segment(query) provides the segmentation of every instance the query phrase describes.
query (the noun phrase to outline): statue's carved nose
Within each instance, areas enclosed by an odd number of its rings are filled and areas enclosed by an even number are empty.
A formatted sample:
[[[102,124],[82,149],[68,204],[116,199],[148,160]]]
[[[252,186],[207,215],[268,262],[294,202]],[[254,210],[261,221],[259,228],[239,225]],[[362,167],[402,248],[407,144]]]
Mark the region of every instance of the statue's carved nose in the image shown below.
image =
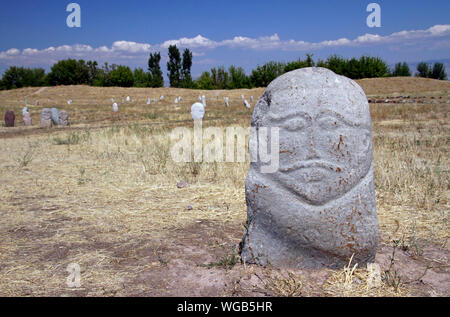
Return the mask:
[[[307,152],[306,159],[309,160],[318,159],[319,157],[319,155],[318,155],[315,143],[315,135],[313,130],[312,129],[309,133],[309,139],[308,137],[309,142],[309,146],[307,148]]]

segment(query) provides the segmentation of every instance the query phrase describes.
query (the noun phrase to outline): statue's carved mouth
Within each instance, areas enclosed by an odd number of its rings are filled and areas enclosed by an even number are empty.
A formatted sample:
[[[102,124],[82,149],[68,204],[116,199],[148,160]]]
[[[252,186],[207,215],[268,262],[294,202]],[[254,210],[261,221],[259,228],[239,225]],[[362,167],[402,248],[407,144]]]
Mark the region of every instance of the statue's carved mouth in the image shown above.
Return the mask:
[[[328,161],[318,160],[308,160],[310,161],[305,161],[297,162],[286,167],[280,169],[281,172],[287,173],[302,169],[309,169],[316,170],[323,169],[336,172],[341,172],[342,168],[332,163],[326,162]]]
[[[286,174],[295,179],[302,180],[307,183],[312,182],[319,182],[326,178],[330,172],[341,172],[342,170],[339,166],[322,160],[311,160],[307,161],[297,162],[287,167],[279,169],[280,171]]]

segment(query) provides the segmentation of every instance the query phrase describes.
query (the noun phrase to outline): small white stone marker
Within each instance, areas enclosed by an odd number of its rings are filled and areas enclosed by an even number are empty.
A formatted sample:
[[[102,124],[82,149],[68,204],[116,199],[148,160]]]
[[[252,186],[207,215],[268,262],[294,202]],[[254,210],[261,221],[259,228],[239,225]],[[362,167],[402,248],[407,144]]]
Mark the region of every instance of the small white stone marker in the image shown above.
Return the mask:
[[[130,97],[128,95],[126,98],[127,103],[128,102],[130,102]]]
[[[191,108],[191,115],[193,120],[202,120],[205,114],[205,107],[200,103],[194,103]]]
[[[151,100],[149,97],[147,100],[147,105],[150,105],[151,104]]]
[[[227,107],[230,107],[229,102],[229,98],[228,97],[224,97],[224,100]]]
[[[247,100],[244,100],[244,103],[245,107],[250,109],[251,107]]]
[[[164,96],[162,95],[160,98],[161,102],[162,101],[164,100]]]
[[[119,108],[118,110],[118,106],[117,103],[113,103],[112,107],[113,111],[114,112],[118,112]]]

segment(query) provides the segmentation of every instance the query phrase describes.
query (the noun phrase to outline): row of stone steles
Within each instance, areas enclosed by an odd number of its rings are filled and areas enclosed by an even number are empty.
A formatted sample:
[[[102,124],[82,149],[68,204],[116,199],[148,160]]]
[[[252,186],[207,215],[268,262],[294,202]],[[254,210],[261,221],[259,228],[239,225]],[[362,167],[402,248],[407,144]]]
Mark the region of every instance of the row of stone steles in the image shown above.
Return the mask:
[[[40,128],[48,128],[52,126],[60,126],[64,127],[69,125],[69,118],[68,114],[65,110],[60,111],[56,108],[44,108],[41,113],[40,124]],[[10,110],[5,113],[4,121],[5,119],[5,127],[15,127],[15,121],[16,117],[14,111]],[[32,121],[30,112],[28,111],[28,107],[24,107],[22,111],[23,121],[25,126],[32,126]]]

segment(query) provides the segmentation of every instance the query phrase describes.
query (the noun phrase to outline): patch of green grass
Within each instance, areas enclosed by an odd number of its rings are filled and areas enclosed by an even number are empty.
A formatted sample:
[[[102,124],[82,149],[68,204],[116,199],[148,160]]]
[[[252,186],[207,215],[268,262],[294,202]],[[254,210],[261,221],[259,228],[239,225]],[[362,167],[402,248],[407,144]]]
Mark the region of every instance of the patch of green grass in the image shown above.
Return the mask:
[[[150,113],[147,113],[143,115],[146,118],[152,120],[154,120],[158,118],[158,115],[154,112]]]
[[[227,254],[221,258],[218,262],[210,262],[209,264],[205,265],[198,265],[200,266],[204,266],[210,269],[214,267],[224,268],[228,270],[231,270],[240,260],[240,259],[237,253],[236,248],[234,245],[233,247],[230,254]]]
[[[27,148],[20,157],[16,159],[16,160],[20,167],[25,167],[29,165],[32,162],[34,154],[34,149],[36,146],[36,144],[28,143],[28,147]]]

